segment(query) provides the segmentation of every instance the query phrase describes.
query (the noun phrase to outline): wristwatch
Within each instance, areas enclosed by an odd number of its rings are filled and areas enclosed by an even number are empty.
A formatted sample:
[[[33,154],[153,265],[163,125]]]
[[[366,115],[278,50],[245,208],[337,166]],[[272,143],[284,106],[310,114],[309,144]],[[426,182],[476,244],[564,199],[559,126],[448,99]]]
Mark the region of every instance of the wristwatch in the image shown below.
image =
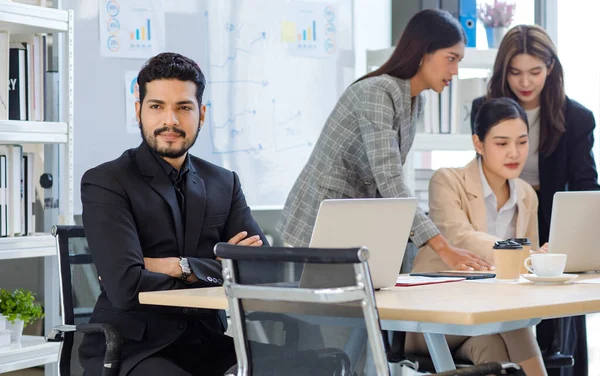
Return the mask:
[[[179,275],[179,279],[186,281],[188,277],[192,274],[191,268],[190,266],[187,258],[180,257],[179,264],[181,268],[182,272],[180,276]]]

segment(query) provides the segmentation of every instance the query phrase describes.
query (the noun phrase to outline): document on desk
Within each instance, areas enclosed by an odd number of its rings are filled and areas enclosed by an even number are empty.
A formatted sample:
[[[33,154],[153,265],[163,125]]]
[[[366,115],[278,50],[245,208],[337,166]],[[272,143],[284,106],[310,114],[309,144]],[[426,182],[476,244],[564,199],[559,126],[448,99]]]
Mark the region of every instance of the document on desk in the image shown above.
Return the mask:
[[[465,278],[459,277],[444,277],[446,278],[438,277],[426,277],[418,276],[402,275],[397,276],[396,286],[403,287],[418,286],[423,285],[444,283],[451,282],[456,282],[465,280]]]
[[[521,277],[517,280],[506,280],[493,278],[468,280],[468,282],[473,283],[478,283],[499,284],[527,284],[532,283]]]

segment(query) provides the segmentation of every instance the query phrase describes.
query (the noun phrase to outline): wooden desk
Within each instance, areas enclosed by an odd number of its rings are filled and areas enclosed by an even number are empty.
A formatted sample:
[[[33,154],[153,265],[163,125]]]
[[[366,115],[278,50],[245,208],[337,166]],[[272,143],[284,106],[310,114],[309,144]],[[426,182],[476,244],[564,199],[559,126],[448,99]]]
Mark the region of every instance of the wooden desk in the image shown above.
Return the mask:
[[[378,291],[375,295],[380,319],[427,322],[442,324],[471,325],[536,318],[562,317],[595,312],[600,312],[600,284],[583,284],[573,283],[561,285],[507,284],[466,281],[431,285],[408,287],[395,287]],[[140,303],[145,304],[215,309],[228,309],[228,304],[222,287],[150,292],[139,293]],[[579,276],[576,281],[592,278],[600,278],[599,274]]]
[[[561,285],[538,285],[530,283],[510,284],[491,282],[462,281],[442,284],[408,287],[395,287],[377,291],[375,297],[383,329],[418,332],[424,333],[431,354],[438,371],[453,369],[452,358],[443,334],[468,335],[482,335],[517,329],[534,325],[544,318],[570,316],[596,312],[600,312],[600,284],[586,284],[572,283]],[[217,309],[228,309],[228,303],[222,287],[149,292],[139,294],[140,303],[146,304]],[[576,281],[593,278],[600,278],[599,274],[581,275]]]

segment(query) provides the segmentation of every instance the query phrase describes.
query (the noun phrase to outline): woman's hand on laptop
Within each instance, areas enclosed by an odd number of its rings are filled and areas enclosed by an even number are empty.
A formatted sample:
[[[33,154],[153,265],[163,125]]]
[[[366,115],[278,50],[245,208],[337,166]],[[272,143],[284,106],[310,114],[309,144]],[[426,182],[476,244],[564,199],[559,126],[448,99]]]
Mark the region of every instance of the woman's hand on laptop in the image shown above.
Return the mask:
[[[494,266],[475,253],[450,245],[444,237],[440,234],[430,239],[427,243],[440,257],[444,263],[454,270],[466,270],[470,271],[477,270],[481,271],[494,270]]]

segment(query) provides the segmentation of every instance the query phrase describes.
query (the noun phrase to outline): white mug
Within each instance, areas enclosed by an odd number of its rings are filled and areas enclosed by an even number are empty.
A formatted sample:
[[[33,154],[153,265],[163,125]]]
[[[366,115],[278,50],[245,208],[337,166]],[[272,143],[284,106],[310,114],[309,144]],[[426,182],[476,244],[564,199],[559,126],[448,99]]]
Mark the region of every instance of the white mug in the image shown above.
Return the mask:
[[[567,254],[562,254],[546,253],[544,254],[533,254],[524,261],[524,265],[528,271],[540,277],[556,277],[562,275],[566,264]]]

